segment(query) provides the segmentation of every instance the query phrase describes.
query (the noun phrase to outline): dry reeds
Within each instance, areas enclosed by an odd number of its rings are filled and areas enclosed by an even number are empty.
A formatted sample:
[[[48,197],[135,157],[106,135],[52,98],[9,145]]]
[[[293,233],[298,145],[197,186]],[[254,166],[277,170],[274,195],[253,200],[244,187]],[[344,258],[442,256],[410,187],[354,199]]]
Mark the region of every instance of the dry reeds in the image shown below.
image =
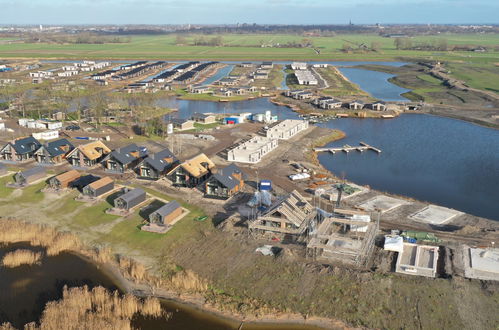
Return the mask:
[[[179,272],[172,276],[171,280],[171,284],[175,289],[183,291],[196,292],[203,292],[208,289],[208,285],[207,281],[199,277],[197,274],[190,270],[184,270]]]
[[[2,260],[1,265],[8,268],[12,268],[17,267],[21,265],[32,265],[41,263],[42,256],[42,252],[34,252],[29,250],[23,249],[19,249],[12,252],[5,254]]]
[[[159,300],[155,298],[148,298],[143,301],[132,295],[121,296],[116,292],[112,293],[101,287],[97,287],[91,290],[86,287],[69,288],[64,287],[63,296],[61,300],[47,303],[42,315],[39,327],[34,323],[27,324],[24,329],[38,330],[79,329],[114,329],[118,330],[127,329],[132,329],[131,324],[131,319],[137,314],[153,317],[161,317],[163,313]],[[0,330],[9,330],[12,328],[5,327]]]
[[[47,255],[52,256],[56,255],[63,251],[68,250],[78,251],[81,246],[79,239],[74,234],[60,232],[50,227],[13,220],[2,219],[0,222],[0,243],[7,243],[28,242],[32,245],[37,246],[42,246],[47,248]]]

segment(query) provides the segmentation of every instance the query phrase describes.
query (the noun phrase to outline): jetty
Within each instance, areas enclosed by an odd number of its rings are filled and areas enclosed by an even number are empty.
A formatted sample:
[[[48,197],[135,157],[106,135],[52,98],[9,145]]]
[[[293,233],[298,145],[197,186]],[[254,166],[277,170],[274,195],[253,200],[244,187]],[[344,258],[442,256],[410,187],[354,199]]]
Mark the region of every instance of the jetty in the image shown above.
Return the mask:
[[[347,144],[342,147],[326,147],[314,148],[315,153],[316,152],[329,152],[333,154],[337,152],[343,152],[348,153],[352,151],[356,151],[361,152],[370,150],[375,152],[379,154],[380,153],[382,152],[381,149],[377,148],[366,143],[361,141],[360,143],[359,141],[359,146],[351,146]]]

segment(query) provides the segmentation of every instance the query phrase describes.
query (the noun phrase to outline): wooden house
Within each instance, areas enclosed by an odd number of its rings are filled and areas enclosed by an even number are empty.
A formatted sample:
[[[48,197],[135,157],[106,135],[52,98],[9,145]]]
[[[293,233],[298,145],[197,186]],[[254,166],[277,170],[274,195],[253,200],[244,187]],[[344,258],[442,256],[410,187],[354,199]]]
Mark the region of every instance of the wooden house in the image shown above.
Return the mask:
[[[32,158],[35,152],[41,145],[39,141],[34,138],[30,136],[30,137],[21,138],[10,142],[3,146],[0,152],[0,156],[2,160],[22,162],[26,161]]]
[[[146,200],[146,195],[145,191],[139,188],[135,188],[126,192],[122,195],[118,197],[114,200],[114,207],[118,209],[125,210],[129,210],[138,205]]]
[[[211,91],[210,87],[201,85],[191,85],[193,86],[189,86],[188,90],[190,93],[197,94],[206,94],[211,92]]]
[[[386,109],[386,103],[383,101],[378,101],[371,104],[371,108],[372,110],[381,111],[385,111]]]
[[[198,113],[197,112],[192,115],[192,119],[195,123],[196,122],[204,124],[210,124],[215,122],[216,121],[216,117],[215,115],[200,113]]]
[[[309,225],[317,216],[317,210],[301,195],[295,190],[285,197],[277,201],[254,220],[250,222],[249,227],[252,230],[261,230],[267,232],[271,232],[294,235],[300,235],[306,232]]]
[[[38,149],[34,154],[34,158],[38,163],[49,164],[58,164],[62,162],[66,159],[67,154],[74,149],[74,146],[65,138],[52,141],[42,145]]]
[[[320,101],[319,106],[320,107],[328,110],[341,108],[343,103],[339,100],[333,99],[325,99],[327,100]]]
[[[19,172],[14,175],[14,180],[16,184],[21,185],[23,186],[28,185],[36,181],[45,177],[46,175],[46,170],[44,167],[36,166],[29,169],[22,171]]]
[[[156,180],[166,175],[166,174],[172,167],[178,163],[178,160],[169,149],[165,149],[161,151],[150,155],[144,159],[142,161],[136,168],[139,178]]]
[[[363,101],[357,100],[356,100],[349,103],[349,109],[354,110],[359,110],[363,109],[365,105]]]
[[[81,177],[73,181],[70,185],[71,188],[75,188],[81,192],[83,192],[84,187],[100,179],[100,177],[89,174],[81,176],[79,176]]]
[[[184,212],[180,204],[176,201],[171,201],[150,214],[149,217],[149,223],[154,224],[161,226],[165,226],[169,225]]]
[[[321,103],[327,100],[332,99],[332,97],[322,96],[324,97],[317,97],[312,100],[312,104],[313,104],[320,107]],[[291,95],[286,95],[289,96]]]
[[[206,155],[202,153],[176,166],[169,172],[168,171],[167,177],[172,181],[173,185],[177,186],[188,187],[192,188],[197,186],[206,180],[210,176],[213,169],[215,165]]]
[[[171,118],[170,121],[174,128],[178,129],[179,130],[185,130],[194,129],[194,121],[187,119],[175,118]]]
[[[214,198],[227,199],[238,193],[244,186],[246,178],[246,176],[238,166],[234,164],[228,166],[217,171],[210,176],[206,181],[204,185],[205,187],[205,197]]]
[[[81,176],[79,172],[75,170],[71,170],[53,177],[49,180],[49,184],[51,188],[59,190],[60,189],[64,189],[70,187],[72,183],[79,179]]]
[[[105,156],[111,152],[111,151],[103,142],[99,141],[95,141],[84,145],[79,146],[67,154],[66,158],[72,166],[81,167],[92,167],[98,164]]]
[[[90,197],[98,197],[114,189],[114,181],[109,177],[104,177],[102,178],[97,180],[91,183],[84,187],[82,191],[83,195]]]
[[[123,173],[129,170],[133,170],[147,155],[147,148],[143,147],[140,147],[135,144],[131,144],[117,149],[116,149],[110,153],[103,159],[102,164],[106,170],[121,173]]]

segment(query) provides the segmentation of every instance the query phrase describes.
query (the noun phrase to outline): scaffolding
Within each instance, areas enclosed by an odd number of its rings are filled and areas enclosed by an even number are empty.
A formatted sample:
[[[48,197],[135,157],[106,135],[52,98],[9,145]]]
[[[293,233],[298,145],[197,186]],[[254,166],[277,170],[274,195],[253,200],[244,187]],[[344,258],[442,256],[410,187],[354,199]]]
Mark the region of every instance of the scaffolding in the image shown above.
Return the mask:
[[[369,215],[367,222],[365,217],[358,220],[358,216],[368,216],[368,213],[361,214],[357,211],[340,210],[344,213],[335,213],[340,211],[337,209],[334,214],[323,218],[321,223],[317,224],[317,228],[311,232],[310,238],[307,247],[307,256],[317,261],[328,263],[339,262],[360,267],[367,267],[375,245],[375,238],[379,229],[379,217],[375,222],[371,221]],[[345,216],[340,218],[339,216]]]

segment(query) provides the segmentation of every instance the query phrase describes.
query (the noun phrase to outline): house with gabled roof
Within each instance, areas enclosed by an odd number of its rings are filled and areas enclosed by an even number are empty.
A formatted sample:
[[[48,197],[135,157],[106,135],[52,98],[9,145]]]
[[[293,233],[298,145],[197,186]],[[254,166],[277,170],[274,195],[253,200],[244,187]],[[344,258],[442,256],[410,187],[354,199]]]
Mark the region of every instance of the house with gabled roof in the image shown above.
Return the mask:
[[[173,200],[173,201],[169,202],[150,214],[149,217],[149,223],[154,224],[160,226],[169,226],[177,218],[184,212],[181,206],[177,201]]]
[[[123,173],[129,170],[133,170],[147,155],[147,148],[138,146],[133,143],[128,145],[114,150],[110,153],[102,160],[102,164],[106,170],[121,173]]]
[[[360,110],[364,108],[365,104],[363,101],[359,100],[355,100],[349,103],[349,109],[354,110]]]
[[[266,232],[271,232],[292,235],[300,235],[305,233],[308,228],[310,223],[317,217],[317,210],[300,194],[295,190],[284,197],[279,199],[255,219],[250,221],[249,226],[250,230],[260,230]]]
[[[192,120],[199,123],[206,124],[214,123],[216,120],[216,116],[212,114],[199,113],[197,112],[192,115]]]
[[[42,145],[38,149],[34,154],[34,158],[38,163],[47,164],[58,164],[62,162],[66,159],[66,155],[74,149],[74,146],[66,139],[64,138],[53,141],[47,143]]]
[[[66,158],[72,166],[81,167],[94,167],[103,160],[105,156],[111,152],[111,149],[106,146],[102,141],[94,141],[87,144],[79,146],[67,154]]]
[[[327,99],[319,102],[319,107],[321,108],[330,110],[331,109],[337,109],[342,107],[342,101],[335,99]]]
[[[167,176],[172,182],[174,186],[188,187],[192,188],[197,186],[203,182],[211,175],[212,171],[215,167],[215,164],[203,153],[202,153],[176,166],[167,173]]]
[[[96,198],[100,196],[109,192],[114,189],[114,181],[109,177],[104,177],[93,181],[84,187],[82,189],[82,194],[89,197]]]
[[[58,190],[63,189],[70,187],[71,184],[79,179],[80,179],[81,175],[78,171],[74,170],[70,170],[70,171],[65,172],[50,178],[48,182],[51,188]]]
[[[371,104],[371,108],[372,110],[381,111],[385,111],[386,109],[386,102],[382,101],[376,101]]]
[[[35,152],[41,145],[39,141],[34,138],[30,136],[30,137],[21,138],[8,143],[0,149],[0,157],[2,160],[15,161],[21,162],[26,161],[32,158]]]
[[[169,170],[178,163],[178,160],[174,154],[167,148],[166,148],[156,153],[151,154],[142,160],[136,168],[136,171],[139,177],[139,178],[156,180],[166,175]]]
[[[194,121],[188,119],[176,118],[172,118],[168,121],[173,125],[173,127],[179,130],[185,130],[194,129]]]
[[[204,185],[205,187],[205,197],[214,198],[227,199],[238,193],[244,186],[245,182],[247,178],[246,174],[235,164],[232,164],[219,170],[214,172],[206,181]]]

